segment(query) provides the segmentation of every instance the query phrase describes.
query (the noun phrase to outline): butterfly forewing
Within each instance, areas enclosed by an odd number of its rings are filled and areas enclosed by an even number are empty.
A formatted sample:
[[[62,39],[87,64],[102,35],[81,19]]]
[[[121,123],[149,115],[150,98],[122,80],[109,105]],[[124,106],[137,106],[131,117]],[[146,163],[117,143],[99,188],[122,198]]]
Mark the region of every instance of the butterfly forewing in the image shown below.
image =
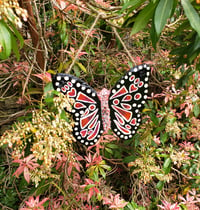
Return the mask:
[[[88,84],[77,78],[71,75],[65,74],[60,73],[53,76],[52,81],[55,90],[64,93],[62,94],[67,94],[70,98],[74,99],[74,102],[72,111],[73,117],[75,121],[75,125],[73,130],[73,134],[76,139],[87,146],[95,144],[98,140],[103,132],[100,101],[95,90],[91,88]]]
[[[144,106],[145,102],[147,98],[148,88],[148,83],[150,72],[150,67],[146,64],[141,64],[143,65],[136,66],[128,71],[115,85],[111,90],[109,98],[110,117],[111,121],[111,127],[114,133],[122,139],[130,139],[135,133],[141,121],[141,115],[140,113]]]

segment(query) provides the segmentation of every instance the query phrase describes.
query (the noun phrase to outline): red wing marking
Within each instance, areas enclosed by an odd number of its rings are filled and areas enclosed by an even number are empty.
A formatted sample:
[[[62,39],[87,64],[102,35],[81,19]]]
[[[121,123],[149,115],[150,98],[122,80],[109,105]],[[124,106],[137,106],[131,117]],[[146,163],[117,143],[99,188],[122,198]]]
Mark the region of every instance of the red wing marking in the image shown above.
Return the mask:
[[[130,120],[132,116],[132,112],[130,111],[128,111],[114,105],[112,105],[112,108],[116,111],[127,121],[129,121]]]
[[[131,95],[127,95],[123,97],[122,101],[131,101],[132,100],[132,96]]]
[[[127,124],[126,123],[125,127],[130,130],[131,128],[131,126]]]
[[[123,86],[109,99],[112,99],[123,95],[127,93],[128,93],[128,92],[125,86]]]
[[[137,100],[139,100],[141,98],[141,94],[139,93],[138,93],[134,95],[134,99]]]
[[[95,125],[98,119],[99,115],[97,115],[93,121],[88,127],[90,129],[92,129]]]
[[[71,87],[72,87],[72,83],[71,82],[67,82],[67,84]]]
[[[131,109],[131,105],[123,103],[121,105],[124,109],[129,110]]]
[[[124,134],[126,134],[126,135],[131,133],[130,130],[127,129],[121,126],[118,122],[119,121],[114,120],[114,122],[119,130]]]
[[[97,125],[95,127],[94,131],[89,135],[87,139],[90,140],[94,139],[98,134],[99,133],[100,125],[100,121],[98,121]]]
[[[132,81],[135,79],[135,75],[132,75],[129,80]]]
[[[97,107],[93,104],[92,103],[89,107],[90,110],[93,111],[95,111],[93,110]]]
[[[142,87],[144,84],[142,81],[138,84],[138,87]]]
[[[81,129],[83,129],[92,121],[96,114],[98,110],[97,110],[93,112],[88,115],[87,115],[80,119],[80,123]]]
[[[88,131],[88,135],[89,135],[94,131],[90,130]]]
[[[82,101],[88,103],[96,103],[93,99],[81,92],[79,92],[77,98],[77,100]]]
[[[73,88],[67,93],[70,97],[75,97],[76,95],[76,90],[77,89]]]
[[[140,83],[140,78],[136,78],[138,79],[135,79],[134,83],[137,84],[139,81]]]
[[[124,122],[123,118],[119,116],[119,114],[115,112],[115,115],[118,122],[122,125],[124,125],[125,122]]]
[[[119,100],[118,99],[114,99],[113,104],[118,105],[119,104]]]
[[[80,109],[86,107],[85,105],[79,102],[76,102],[74,105],[74,106],[76,109]]]
[[[131,93],[137,91],[139,89],[133,84],[131,84],[129,88],[129,92]]]
[[[80,131],[81,136],[84,138],[86,137],[87,133],[87,129],[83,129],[85,130]]]
[[[87,114],[88,116],[89,111],[88,107],[85,111],[86,112],[82,114],[82,117],[86,116]]]
[[[135,126],[136,124],[136,118],[133,118],[130,123],[131,125]]]
[[[64,85],[65,89],[68,90],[69,90],[69,86],[68,85]]]
[[[64,92],[66,92],[66,91],[65,87],[63,87],[60,89]]]

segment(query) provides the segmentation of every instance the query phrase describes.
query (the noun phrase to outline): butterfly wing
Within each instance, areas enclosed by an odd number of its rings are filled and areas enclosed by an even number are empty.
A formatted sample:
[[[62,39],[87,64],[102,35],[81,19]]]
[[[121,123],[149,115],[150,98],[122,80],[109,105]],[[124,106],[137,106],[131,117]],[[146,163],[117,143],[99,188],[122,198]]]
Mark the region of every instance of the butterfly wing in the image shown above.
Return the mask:
[[[111,121],[111,127],[114,133],[122,139],[130,139],[135,133],[141,121],[141,115],[140,113],[144,106],[145,102],[147,98],[148,88],[148,83],[150,72],[150,67],[146,64],[141,64],[143,65],[136,66],[128,71],[116,84],[111,90],[109,98],[110,117]]]
[[[52,76],[52,82],[55,90],[67,95],[75,101],[73,105],[72,113],[75,121],[75,125],[73,130],[73,134],[76,139],[87,146],[95,144],[98,140],[103,132],[103,128],[101,114],[101,108],[100,101],[95,90],[90,87],[89,85],[78,78],[71,75],[61,73]]]

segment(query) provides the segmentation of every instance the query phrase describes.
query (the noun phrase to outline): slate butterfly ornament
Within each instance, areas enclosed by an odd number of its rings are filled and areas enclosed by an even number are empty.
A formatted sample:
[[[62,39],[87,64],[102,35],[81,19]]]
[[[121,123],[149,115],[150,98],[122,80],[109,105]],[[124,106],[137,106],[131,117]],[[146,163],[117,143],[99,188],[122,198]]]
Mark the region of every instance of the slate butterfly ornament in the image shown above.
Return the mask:
[[[98,140],[103,132],[108,130],[110,127],[117,136],[121,139],[128,139],[132,138],[141,122],[141,111],[143,108],[147,98],[149,77],[150,73],[150,68],[146,63],[132,68],[120,79],[110,91],[104,89],[99,93],[98,93],[86,83],[80,79],[74,76],[68,74],[60,73],[52,76],[52,80],[54,89],[62,93],[67,95],[74,100],[72,112],[75,123],[73,134],[76,139],[87,146],[95,144]]]

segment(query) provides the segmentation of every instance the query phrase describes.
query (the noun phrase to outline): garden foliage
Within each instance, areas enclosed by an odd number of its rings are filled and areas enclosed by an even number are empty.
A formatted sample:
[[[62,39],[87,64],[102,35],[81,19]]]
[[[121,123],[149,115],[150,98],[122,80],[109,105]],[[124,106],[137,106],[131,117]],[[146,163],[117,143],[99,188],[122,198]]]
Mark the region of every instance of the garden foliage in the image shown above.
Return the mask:
[[[17,95],[19,104],[25,105],[24,116],[20,116],[13,124],[11,128],[6,130],[0,138],[0,205],[2,209],[123,209],[127,210],[140,209],[190,209],[198,210],[200,201],[200,74],[200,15],[200,1],[188,0],[117,0],[113,1],[99,0],[81,1],[83,0],[27,1],[6,0],[0,2],[0,88],[0,96],[1,102]],[[142,114],[143,116],[141,126],[133,138],[125,141],[120,140],[110,131],[101,137],[97,144],[88,148],[76,142],[72,134],[74,122],[69,113],[64,111],[72,108],[73,101],[53,90],[51,82],[51,75],[60,72],[70,73],[84,80],[97,90],[103,87],[110,88],[130,67],[145,62],[151,65],[150,94]],[[1,121],[0,126],[5,123]]]

